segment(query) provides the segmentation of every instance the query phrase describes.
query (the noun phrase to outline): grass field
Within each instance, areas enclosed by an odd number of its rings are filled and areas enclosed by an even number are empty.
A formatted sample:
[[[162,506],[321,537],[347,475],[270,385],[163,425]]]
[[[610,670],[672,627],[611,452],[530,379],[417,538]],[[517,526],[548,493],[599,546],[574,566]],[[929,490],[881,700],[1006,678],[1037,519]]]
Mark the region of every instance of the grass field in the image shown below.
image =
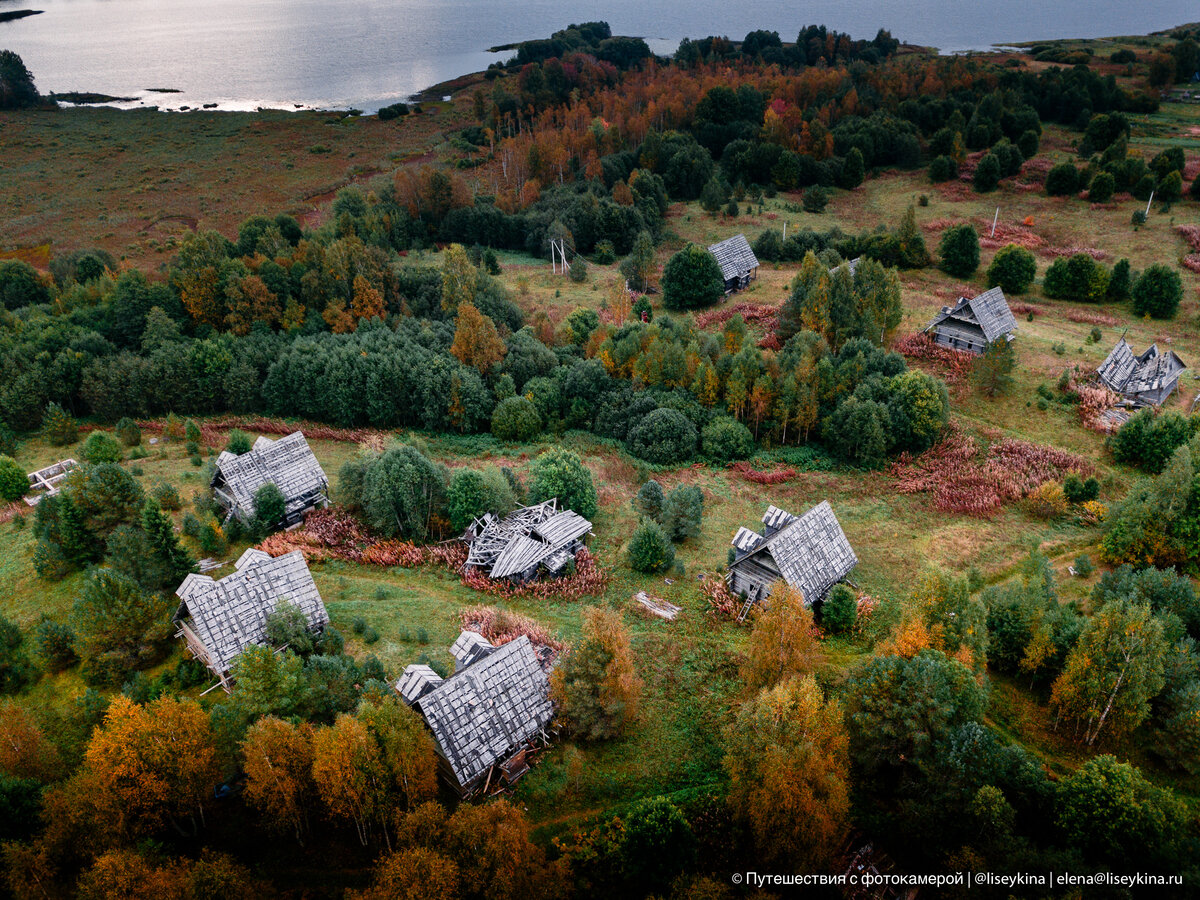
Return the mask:
[[[544,836],[637,796],[704,785],[719,776],[721,732],[742,692],[737,669],[747,630],[709,617],[697,577],[723,568],[729,540],[740,525],[755,526],[768,502],[798,512],[829,498],[861,562],[853,578],[867,593],[902,600],[926,566],[978,572],[987,584],[1006,581],[1034,543],[1053,560],[1063,600],[1084,600],[1098,577],[1071,578],[1066,567],[1082,552],[1094,555],[1099,529],[1074,523],[1043,524],[1015,506],[988,520],[935,513],[921,497],[901,495],[887,472],[805,472],[771,489],[743,481],[730,471],[703,465],[653,473],[667,488],[684,481],[703,488],[706,515],[700,537],[679,547],[682,577],[637,576],[624,563],[623,546],[636,521],[628,501],[649,473],[647,466],[587,436],[573,433],[526,446],[492,444],[484,458],[520,469],[543,447],[562,442],[582,453],[596,480],[601,502],[591,547],[612,577],[603,598],[584,602],[515,601],[506,605],[549,626],[568,642],[578,636],[585,602],[605,602],[621,610],[631,627],[645,694],[640,719],[625,739],[594,747],[556,746],[515,789]],[[444,152],[446,135],[467,121],[461,101],[394,124],[301,113],[157,115],[92,109],[1,118],[8,153],[0,186],[11,190],[0,232],[0,250],[39,246],[53,237],[73,242],[53,249],[101,245],[141,268],[154,269],[170,258],[171,238],[187,227],[216,227],[231,235],[238,221],[265,210],[318,215],[334,188],[407,160]],[[660,250],[660,264],[684,241],[709,243],[742,230],[751,240],[767,228],[864,229],[896,224],[909,204],[928,199],[916,212],[932,251],[944,224],[969,219],[986,235],[998,206],[1000,233],[1036,237],[1040,273],[1059,249],[1085,247],[1100,251],[1107,265],[1127,256],[1136,270],[1155,262],[1176,263],[1185,246],[1173,226],[1197,220],[1195,203],[1181,203],[1135,230],[1129,216],[1145,204],[1126,198],[1098,208],[1080,200],[1045,197],[1030,174],[1006,180],[998,192],[980,197],[958,183],[930,186],[920,173],[881,173],[853,192],[838,192],[825,214],[799,212],[798,195],[778,195],[735,219],[711,218],[694,205],[673,205],[668,226],[677,237]],[[1102,308],[1117,324],[1102,327],[1099,342],[1088,342],[1091,325],[1070,320],[1083,306],[1044,299],[1038,286],[1019,301],[1033,308],[1032,322],[1020,314],[1015,385],[1007,395],[989,401],[962,384],[952,389],[954,416],[966,430],[994,437],[1011,436],[1070,449],[1098,465],[1105,503],[1120,499],[1135,476],[1106,457],[1102,436],[1081,427],[1072,408],[1055,403],[1038,410],[1036,390],[1074,364],[1094,369],[1122,333],[1139,351],[1154,340],[1171,345],[1186,361],[1200,368],[1200,277],[1184,270],[1185,299],[1174,321],[1140,321],[1125,305]],[[313,571],[332,618],[355,656],[376,653],[393,676],[425,652],[446,659],[461,608],[485,601],[447,571],[386,569],[326,562]],[[0,611],[27,627],[43,614],[65,619],[81,583],[80,574],[52,584],[32,572],[30,527],[0,524]],[[598,308],[616,267],[592,265],[584,285],[553,274],[544,261],[504,252],[502,277],[527,315],[543,309],[557,322],[578,306]],[[1039,753],[1054,771],[1068,771],[1083,758],[1079,747],[1054,730],[1044,701],[1019,683],[994,678],[990,719],[1000,730]],[[903,275],[905,315],[900,334],[917,330],[964,288],[981,291],[991,246],[975,279],[964,285],[931,268]],[[1168,144],[1184,144],[1193,159],[1200,144],[1200,108],[1165,104],[1161,113],[1139,120],[1132,145],[1147,157]],[[146,459],[126,463],[146,486],[169,480],[186,499],[206,485],[180,444],[158,444]],[[797,266],[766,264],[749,290],[725,302],[782,303]],[[685,610],[673,624],[641,616],[631,598],[639,589],[670,600]],[[53,705],[83,689],[77,673],[42,679],[33,701]],[[824,677],[834,679],[868,650],[851,642],[829,641]],[[1137,744],[1115,748],[1200,803],[1200,782],[1169,778]],[[18,461],[31,469],[77,451],[30,440],[19,446]],[[330,478],[358,448],[346,442],[313,441],[313,448]],[[471,462],[453,442],[426,436],[434,455],[453,466]],[[1068,159],[1070,134],[1050,128],[1043,145],[1050,160]],[[1189,371],[1170,405],[1185,409],[1200,388]],[[376,627],[381,640],[368,647],[350,629],[356,616]],[[438,264],[436,253],[410,255],[410,262]]]

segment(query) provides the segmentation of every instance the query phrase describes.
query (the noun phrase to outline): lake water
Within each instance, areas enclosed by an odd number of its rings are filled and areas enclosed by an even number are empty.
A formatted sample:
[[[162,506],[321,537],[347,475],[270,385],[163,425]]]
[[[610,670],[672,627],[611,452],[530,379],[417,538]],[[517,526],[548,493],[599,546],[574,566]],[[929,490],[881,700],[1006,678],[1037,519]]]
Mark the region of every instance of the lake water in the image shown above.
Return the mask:
[[[485,51],[490,46],[546,36],[572,22],[606,19],[616,33],[643,36],[657,53],[671,53],[681,38],[723,34],[738,39],[754,28],[777,29],[785,41],[793,40],[802,25],[816,23],[870,39],[881,26],[903,41],[956,51],[1025,40],[1146,33],[1197,19],[1194,0],[1064,0],[1034,3],[1029,0],[812,0],[803,4],[778,0],[651,2],[642,0],[247,0],[0,0],[0,10],[41,9],[43,14],[0,24],[0,46],[21,54],[42,92],[88,91],[133,98],[168,109],[212,103],[229,110],[260,107],[356,107],[370,111],[452,77],[481,69],[500,57]],[[152,88],[177,89],[179,93],[151,93]]]

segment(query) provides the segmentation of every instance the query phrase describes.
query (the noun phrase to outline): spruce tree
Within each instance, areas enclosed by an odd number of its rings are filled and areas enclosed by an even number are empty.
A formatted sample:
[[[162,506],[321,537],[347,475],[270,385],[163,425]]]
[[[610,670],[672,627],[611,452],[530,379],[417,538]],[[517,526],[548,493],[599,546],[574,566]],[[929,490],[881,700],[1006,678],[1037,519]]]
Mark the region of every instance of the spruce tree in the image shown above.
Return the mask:
[[[142,509],[142,526],[147,538],[152,552],[163,565],[170,583],[178,584],[191,572],[195,570],[196,562],[184,547],[179,542],[170,519],[163,511],[156,500],[149,498]]]

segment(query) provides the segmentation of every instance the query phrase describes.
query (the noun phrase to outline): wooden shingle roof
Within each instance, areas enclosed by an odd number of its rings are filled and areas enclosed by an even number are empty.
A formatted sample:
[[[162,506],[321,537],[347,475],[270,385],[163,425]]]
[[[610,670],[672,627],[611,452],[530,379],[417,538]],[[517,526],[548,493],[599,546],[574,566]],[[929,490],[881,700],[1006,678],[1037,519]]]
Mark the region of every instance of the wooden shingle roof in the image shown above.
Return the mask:
[[[781,517],[790,515],[771,506],[764,518],[764,523],[770,518],[784,523],[779,531],[751,543],[741,530],[734,538],[734,547],[739,548],[739,538],[749,546],[734,563],[735,567],[742,559],[768,552],[786,583],[802,592],[806,602],[810,604],[823,599],[833,585],[847,576],[859,563],[828,501],[823,501],[801,516],[791,518],[790,523]]]
[[[486,774],[490,768],[540,733],[552,719],[553,709],[549,696],[549,681],[527,636],[521,637],[490,651],[440,683],[430,688],[427,674],[406,672],[397,685],[398,691],[403,684],[412,693],[419,675],[425,678],[424,691],[416,702],[459,784],[467,788]]]
[[[1000,287],[996,286],[973,298],[960,298],[954,307],[944,308],[925,330],[929,330],[947,320],[955,320],[977,325],[982,330],[985,340],[989,343],[1012,333],[1017,327],[1016,321]]]
[[[281,491],[287,504],[287,512],[291,514],[309,505],[314,494],[324,491],[329,486],[326,476],[302,433],[298,431],[276,440],[260,436],[249,452],[239,455],[224,451],[217,457],[213,485],[222,483],[239,508],[249,515],[254,513],[254,496],[258,489],[268,482],[273,482]]]
[[[717,260],[722,272],[722,276],[725,281],[748,276],[750,272],[758,267],[759,263],[748,242],[743,234],[738,234],[725,240],[709,246],[708,250]]]
[[[522,574],[548,562],[592,531],[592,523],[572,510],[557,510],[557,499],[551,498],[543,503],[518,509],[501,520],[489,514],[474,522],[464,539],[470,545],[466,567],[486,569],[492,578],[503,578]]]
[[[1186,366],[1173,351],[1161,352],[1155,343],[1139,356],[1135,356],[1129,344],[1121,338],[1097,371],[1102,382],[1113,391],[1126,395],[1153,393],[1157,394],[1176,383]]]
[[[263,551],[250,548],[234,563],[237,571],[217,581],[206,575],[190,574],[175,592],[182,602],[175,616],[175,622],[190,618],[191,628],[206,648],[212,668],[219,672],[228,671],[236,657],[249,645],[266,643],[266,619],[281,599],[286,599],[303,611],[311,629],[328,624],[329,618],[301,550],[273,558]]]

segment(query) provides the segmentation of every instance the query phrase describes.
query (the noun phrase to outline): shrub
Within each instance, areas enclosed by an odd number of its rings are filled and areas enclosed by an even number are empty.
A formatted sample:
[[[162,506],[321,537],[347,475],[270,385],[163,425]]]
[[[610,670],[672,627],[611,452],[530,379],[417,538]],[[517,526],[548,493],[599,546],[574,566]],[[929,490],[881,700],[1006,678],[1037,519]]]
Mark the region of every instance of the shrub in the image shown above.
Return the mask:
[[[1051,196],[1066,196],[1076,193],[1079,189],[1079,172],[1071,162],[1063,162],[1053,167],[1046,176],[1045,187],[1046,193]]]
[[[1090,202],[1105,203],[1111,199],[1115,191],[1115,178],[1108,172],[1101,172],[1093,179],[1088,192],[1088,198]]]
[[[356,635],[361,635],[364,633],[367,624],[364,618],[360,616],[357,616],[352,619],[352,632]]]
[[[365,645],[372,645],[380,640],[380,635],[376,628],[373,626],[368,625],[362,632],[362,639]]]
[[[229,434],[227,444],[225,450],[235,455],[242,455],[249,452],[252,448],[252,442],[250,436],[244,432],[238,429],[232,429]]]
[[[1073,567],[1077,576],[1085,578],[1089,577],[1095,569],[1089,555],[1083,554],[1075,560]]]
[[[1188,442],[1196,430],[1198,420],[1188,418],[1175,411],[1158,412],[1149,408],[1137,411],[1109,440],[1109,447],[1118,462],[1135,465],[1150,473],[1156,474],[1163,471],[1178,447]]]
[[[156,500],[161,508],[165,510],[176,511],[182,509],[182,501],[177,489],[172,485],[166,482],[160,482],[151,489],[151,497]]]
[[[802,200],[802,207],[806,212],[815,213],[822,213],[828,205],[830,198],[829,192],[819,185],[814,185],[805,190]]]
[[[1098,480],[1094,477],[1090,477],[1085,480],[1081,479],[1076,473],[1066,475],[1063,484],[1064,495],[1069,503],[1077,504],[1098,499],[1100,486]]]
[[[704,427],[701,434],[701,452],[709,459],[723,463],[747,458],[754,453],[754,441],[752,433],[745,425],[731,418],[721,417],[714,420]]]
[[[939,246],[939,255],[941,259],[941,268],[950,275],[961,278],[970,278],[978,268],[980,257],[978,236],[974,227],[969,222],[948,228],[944,231]]]
[[[853,590],[845,584],[836,584],[822,603],[820,611],[821,617],[820,624],[825,630],[835,634],[846,634],[852,631],[857,621],[857,598]]]
[[[663,305],[670,309],[685,309],[709,306],[719,301],[724,295],[724,281],[720,266],[714,256],[701,246],[689,244],[673,255],[664,267],[662,279]]]
[[[577,454],[559,447],[544,452],[534,459],[529,468],[529,502],[534,504],[557,497],[559,509],[569,509],[590,520],[597,512],[597,496],[591,473]]]
[[[1107,292],[1108,300],[1121,301],[1129,298],[1131,287],[1131,267],[1128,259],[1123,258],[1116,263],[1111,270]]]
[[[631,568],[638,572],[653,573],[665,570],[673,564],[675,557],[675,551],[666,533],[658,523],[651,520],[642,520],[631,537],[627,550],[628,561]]]
[[[1138,209],[1133,212],[1131,216],[1131,224],[1135,226],[1135,229],[1147,223],[1147,215],[1144,210]]]
[[[127,447],[133,447],[138,446],[141,442],[141,434],[139,426],[131,419],[126,417],[119,420],[116,425],[114,432],[119,440]]]
[[[74,647],[75,639],[75,632],[67,625],[45,618],[36,626],[32,635],[38,651],[48,670],[53,673],[64,671],[77,663],[79,659]]]
[[[1132,289],[1133,305],[1134,311],[1139,315],[1148,315],[1153,318],[1166,319],[1174,317],[1182,297],[1182,282],[1178,272],[1161,263],[1157,263],[1150,266],[1139,276]]]
[[[1156,198],[1165,203],[1171,203],[1183,198],[1183,187],[1181,174],[1177,170],[1169,173],[1158,183],[1155,194]]]
[[[1000,160],[994,153],[989,152],[985,154],[979,162],[973,177],[973,185],[975,190],[980,193],[985,193],[993,191],[998,187],[1002,172]]]
[[[958,164],[951,156],[942,155],[935,158],[929,166],[929,178],[932,183],[941,183],[957,178],[958,174]]]
[[[43,425],[47,439],[53,446],[63,446],[75,443],[78,439],[78,425],[75,419],[71,416],[57,403],[51,402],[47,406],[43,416]]]
[[[665,508],[666,498],[661,485],[656,481],[652,479],[641,486],[633,499],[631,504],[640,517],[651,519],[661,524]]]
[[[1048,297],[1086,302],[1102,302],[1108,294],[1109,276],[1104,266],[1096,262],[1089,254],[1081,252],[1068,257],[1058,257],[1046,271],[1043,284],[1044,291]]]
[[[668,536],[672,541],[680,541],[699,536],[702,527],[703,509],[703,493],[697,485],[677,485],[666,498],[662,522]]]
[[[568,271],[570,280],[574,283],[579,284],[586,282],[588,277],[588,269],[586,261],[582,256],[577,256],[575,260],[571,265]]]
[[[988,288],[998,286],[1007,294],[1020,294],[1026,292],[1033,283],[1036,273],[1036,261],[1034,256],[1029,250],[1013,244],[1009,244],[997,252],[986,273]]]
[[[542,429],[541,417],[534,403],[524,396],[513,396],[501,401],[496,407],[492,415],[491,426],[492,433],[501,440],[522,441],[531,439],[539,434]]]
[[[1045,482],[1032,490],[1026,497],[1026,506],[1030,513],[1039,519],[1050,520],[1059,518],[1066,513],[1068,505],[1062,485],[1055,482]]]
[[[272,482],[267,482],[258,488],[254,495],[255,527],[258,532],[262,534],[270,533],[283,524],[286,514],[286,501],[280,489]]]
[[[120,461],[124,454],[123,448],[120,442],[111,435],[98,431],[93,431],[88,436],[80,453],[87,462],[95,464],[102,463],[114,463]]]
[[[608,265],[614,262],[616,258],[615,250],[612,241],[606,239],[597,242],[595,246],[593,255],[595,263],[602,265]]]
[[[7,455],[0,455],[0,499],[11,502],[21,499],[25,494],[29,487],[28,477],[23,468]]]
[[[627,442],[629,453],[653,463],[663,465],[681,462],[691,458],[695,453],[697,438],[696,426],[681,412],[668,408],[661,408],[651,412],[630,430]]]

